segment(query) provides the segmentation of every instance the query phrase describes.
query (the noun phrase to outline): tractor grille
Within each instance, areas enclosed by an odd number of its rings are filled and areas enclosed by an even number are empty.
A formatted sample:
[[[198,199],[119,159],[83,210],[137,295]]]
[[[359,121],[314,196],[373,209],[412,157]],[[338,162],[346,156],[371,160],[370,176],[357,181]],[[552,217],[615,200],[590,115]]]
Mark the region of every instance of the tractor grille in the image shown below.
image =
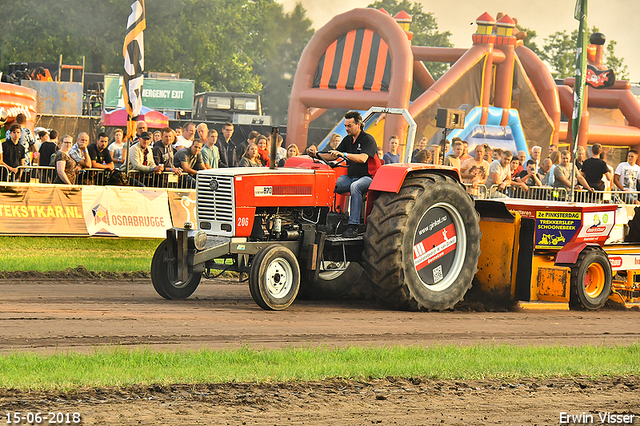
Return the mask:
[[[223,175],[225,176],[198,173],[197,178],[197,215],[199,224],[199,228],[214,234],[231,236],[234,228],[234,201],[233,176]],[[209,222],[210,226],[203,226],[203,222]]]

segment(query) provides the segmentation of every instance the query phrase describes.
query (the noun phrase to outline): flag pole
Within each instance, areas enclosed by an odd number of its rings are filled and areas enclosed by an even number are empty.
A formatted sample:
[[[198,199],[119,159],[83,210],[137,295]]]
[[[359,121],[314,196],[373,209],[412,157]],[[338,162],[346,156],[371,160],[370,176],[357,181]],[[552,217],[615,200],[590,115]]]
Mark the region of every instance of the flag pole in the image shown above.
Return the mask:
[[[579,131],[584,107],[584,96],[586,81],[586,61],[587,35],[588,27],[587,23],[588,7],[588,0],[576,0],[574,18],[580,22],[579,26],[576,53],[576,62],[574,92],[574,105],[572,117],[572,149],[571,194],[570,199],[572,203],[575,199],[575,191],[576,155]]]
[[[128,176],[130,160],[129,149],[135,133],[136,125],[142,106],[142,93],[144,64],[144,53],[143,32],[146,27],[145,7],[144,0],[134,0],[131,6],[131,12],[128,18],[125,38],[123,48],[124,65],[123,86],[123,100],[128,113],[127,124],[127,133],[125,139],[125,147],[127,154],[127,159],[125,167],[125,171]]]

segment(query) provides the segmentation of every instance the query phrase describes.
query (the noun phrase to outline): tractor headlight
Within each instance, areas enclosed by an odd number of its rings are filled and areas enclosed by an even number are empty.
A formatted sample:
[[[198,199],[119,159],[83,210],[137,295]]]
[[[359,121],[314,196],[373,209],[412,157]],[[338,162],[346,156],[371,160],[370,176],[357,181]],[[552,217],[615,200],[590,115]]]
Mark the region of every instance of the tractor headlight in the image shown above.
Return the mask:
[[[199,251],[204,249],[206,245],[207,239],[207,234],[201,230],[196,231],[189,231],[188,236],[189,246]]]

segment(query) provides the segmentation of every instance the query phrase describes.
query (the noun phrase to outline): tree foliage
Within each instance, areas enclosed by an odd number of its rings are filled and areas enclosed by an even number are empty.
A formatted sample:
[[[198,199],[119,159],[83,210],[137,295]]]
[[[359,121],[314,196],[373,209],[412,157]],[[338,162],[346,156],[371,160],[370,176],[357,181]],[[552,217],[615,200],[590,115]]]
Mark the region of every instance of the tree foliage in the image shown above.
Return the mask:
[[[567,77],[571,77],[575,75],[576,50],[578,35],[578,30],[573,30],[570,35],[567,31],[559,31],[552,34],[548,37],[544,39],[545,43],[542,51],[540,57],[550,65],[553,77],[557,79],[563,79]],[[612,68],[616,73],[616,79],[624,79],[628,78],[628,70],[622,59],[616,56],[615,51],[616,41],[608,40],[603,57],[603,62],[608,68]],[[598,32],[597,27],[591,27],[591,33]]]
[[[262,93],[266,112],[276,116],[281,121],[286,113],[291,82],[302,50],[314,32],[304,10],[299,4],[291,13],[285,13],[282,6],[274,0],[147,0],[146,5],[147,28],[144,33],[146,71],[180,73],[181,78],[194,79],[197,91],[215,90]],[[85,56],[87,72],[122,73],[123,65],[122,52],[127,20],[130,10],[131,0],[48,0],[45,4],[37,0],[15,0],[11,7],[3,9],[3,30],[0,34],[0,68],[6,70],[10,62],[57,62],[61,53],[65,64],[80,64]]]
[[[399,11],[404,11],[409,14],[412,18],[410,29],[413,33],[412,44],[418,46],[451,47],[454,45],[450,42],[451,33],[448,31],[442,32],[438,31],[438,27],[437,20],[432,12],[425,12],[422,5],[418,2],[412,2],[408,0],[378,0],[368,6],[377,9],[383,8],[394,17]],[[434,62],[428,62],[424,64],[436,80],[449,69],[449,64]]]

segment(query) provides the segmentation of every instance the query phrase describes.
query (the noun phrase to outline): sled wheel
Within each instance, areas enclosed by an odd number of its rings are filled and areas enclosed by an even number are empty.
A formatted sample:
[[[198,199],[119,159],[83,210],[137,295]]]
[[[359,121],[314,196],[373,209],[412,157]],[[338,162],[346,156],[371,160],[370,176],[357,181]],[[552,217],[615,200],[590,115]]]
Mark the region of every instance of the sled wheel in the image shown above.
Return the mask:
[[[197,288],[201,280],[202,275],[198,273],[189,274],[188,279],[184,281],[179,280],[173,281],[169,279],[169,268],[173,266],[168,263],[167,259],[175,256],[169,253],[166,239],[157,248],[152,259],[151,268],[151,279],[156,292],[165,299],[174,300],[180,300],[188,298]]]
[[[580,255],[576,263],[571,269],[571,284],[570,307],[573,309],[596,310],[604,306],[611,293],[612,285],[612,272],[610,263],[606,254],[598,249],[584,250]]]
[[[298,293],[300,285],[300,269],[296,257],[288,248],[278,245],[272,245],[262,249],[255,255],[250,269],[249,278],[250,291],[253,299],[260,307],[266,310],[283,310],[292,304]]]

